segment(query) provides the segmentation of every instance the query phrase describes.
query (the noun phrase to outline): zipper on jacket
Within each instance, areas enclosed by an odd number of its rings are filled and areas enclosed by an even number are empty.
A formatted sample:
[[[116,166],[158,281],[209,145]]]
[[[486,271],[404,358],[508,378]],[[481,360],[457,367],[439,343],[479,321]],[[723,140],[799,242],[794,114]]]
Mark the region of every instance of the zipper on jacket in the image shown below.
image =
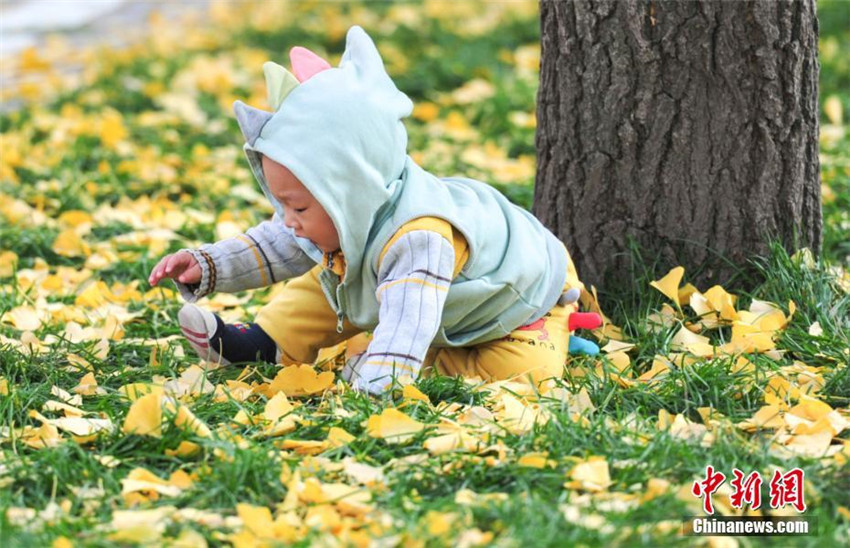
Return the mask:
[[[343,328],[344,312],[342,302],[341,287],[342,283],[339,283],[336,288],[336,298],[337,306],[335,311],[337,315],[337,324],[336,329],[337,333],[343,333]],[[326,255],[327,268],[333,273],[334,260],[332,252],[327,252]]]
[[[337,333],[343,333],[343,326],[344,312],[343,305],[342,284],[339,284],[336,289],[337,305],[337,320],[338,318],[336,329]]]

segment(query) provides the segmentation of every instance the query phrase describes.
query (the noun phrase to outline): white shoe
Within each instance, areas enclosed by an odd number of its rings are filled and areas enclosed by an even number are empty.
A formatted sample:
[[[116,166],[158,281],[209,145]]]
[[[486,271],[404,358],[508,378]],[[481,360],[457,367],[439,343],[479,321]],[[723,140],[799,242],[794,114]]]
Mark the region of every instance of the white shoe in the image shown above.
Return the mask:
[[[210,362],[219,363],[223,365],[230,365],[229,361],[223,358],[210,344],[210,338],[216,333],[217,323],[214,314],[193,304],[185,304],[178,313],[178,320],[182,333],[201,359]]]

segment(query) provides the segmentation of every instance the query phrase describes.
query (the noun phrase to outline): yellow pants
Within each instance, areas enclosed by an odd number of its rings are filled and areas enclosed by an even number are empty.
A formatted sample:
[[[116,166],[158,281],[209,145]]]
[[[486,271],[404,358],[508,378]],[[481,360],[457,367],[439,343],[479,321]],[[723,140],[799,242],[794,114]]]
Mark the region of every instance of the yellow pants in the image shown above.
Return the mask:
[[[535,385],[548,378],[562,377],[568,353],[568,316],[578,308],[574,305],[557,305],[538,321],[513,331],[507,337],[468,347],[452,348],[432,348],[426,359],[422,374],[427,375],[437,373],[450,376],[479,377],[486,381],[511,379]],[[281,360],[284,364],[313,363],[316,359],[320,349],[334,346],[360,333],[360,329],[345,321],[342,333],[336,331],[337,319],[321,290],[318,275],[322,267],[318,266],[307,273],[289,281],[281,292],[258,313],[255,321],[276,343],[281,352]],[[581,286],[572,267],[565,288]]]

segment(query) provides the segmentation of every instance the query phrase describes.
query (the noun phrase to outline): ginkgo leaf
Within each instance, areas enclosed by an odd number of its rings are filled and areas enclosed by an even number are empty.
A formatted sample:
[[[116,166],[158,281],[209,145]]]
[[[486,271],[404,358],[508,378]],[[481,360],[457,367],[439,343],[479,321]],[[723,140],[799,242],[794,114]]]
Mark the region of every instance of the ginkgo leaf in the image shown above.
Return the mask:
[[[661,478],[650,478],[647,482],[645,490],[641,497],[641,502],[646,502],[653,499],[668,493],[670,489],[670,482]]]
[[[245,382],[236,380],[227,380],[225,386],[219,385],[215,386],[215,401],[220,402],[225,402],[232,399],[238,402],[243,402],[249,399],[254,393],[253,387]]]
[[[421,401],[430,404],[430,400],[428,397],[412,384],[408,384],[403,386],[402,392],[402,396],[405,400],[412,401]]]
[[[709,434],[705,425],[695,423],[681,414],[677,414],[670,425],[668,431],[671,436],[688,440],[702,441],[702,445],[706,446],[713,442],[713,437]]]
[[[78,233],[75,229],[71,228],[59,233],[53,243],[53,251],[62,256],[69,257],[84,257],[91,254],[91,247]]]
[[[716,285],[705,292],[704,296],[710,304],[713,310],[717,312],[722,320],[733,321],[737,319],[737,314],[735,307],[737,300],[736,296],[728,293],[723,287]]]
[[[343,461],[343,470],[347,477],[354,482],[362,485],[371,486],[384,483],[385,479],[383,468],[370,465],[358,462],[351,457],[346,457]]]
[[[354,486],[341,483],[326,483],[320,485],[321,491],[325,501],[332,501],[339,512],[344,515],[360,517],[372,511],[373,507],[370,503],[372,497],[370,491],[359,486]],[[316,478],[308,478],[308,482]]]
[[[292,450],[299,455],[315,455],[323,452],[329,448],[330,444],[326,441],[304,440],[286,439],[276,445],[284,450]]]
[[[517,398],[507,393],[502,393],[497,399],[498,403],[496,407],[495,417],[499,424],[505,427],[511,432],[515,434],[522,434],[532,429],[537,419],[538,414],[536,410],[528,406]]]
[[[651,368],[639,376],[637,380],[644,381],[658,380],[655,378],[670,370],[669,362],[661,357],[657,356],[653,361]]]
[[[114,425],[110,419],[101,419],[78,417],[66,417],[54,419],[47,419],[33,410],[29,414],[44,423],[50,424],[61,430],[66,431],[76,436],[90,436],[99,433],[104,432],[108,433],[113,431]]]
[[[122,429],[122,431],[129,434],[132,433],[157,437],[161,437],[162,433],[162,402],[163,396],[158,393],[150,393],[135,400],[132,404],[125,419]]]
[[[542,468],[555,466],[556,462],[548,458],[548,452],[530,452],[532,453],[527,453],[521,456],[517,459],[517,465],[519,466],[535,468]]]
[[[72,389],[77,394],[88,396],[98,394],[98,384],[93,372],[89,372],[81,378],[77,386]]]
[[[189,431],[200,437],[211,437],[211,430],[204,422],[197,418],[187,406],[177,402],[169,397],[163,399],[163,409],[167,411],[173,415],[173,420],[175,425],[185,431]]]
[[[21,331],[34,331],[39,329],[42,324],[42,316],[33,306],[24,305],[12,309],[4,314],[2,318],[5,323],[9,323]]]
[[[669,271],[668,274],[659,280],[651,282],[650,285],[658,290],[672,301],[679,308],[679,288],[684,272],[684,267],[678,266]]]
[[[51,387],[50,393],[60,399],[64,403],[77,406],[82,404],[82,397],[79,395],[75,395],[73,396],[68,392],[64,390],[59,387],[55,385]]]
[[[180,377],[165,382],[163,386],[164,391],[170,395],[179,398],[187,395],[198,396],[212,392],[216,389],[207,378],[207,369],[195,364],[193,364],[181,373]]]
[[[630,365],[631,361],[627,353],[623,351],[617,351],[607,355],[607,358],[616,369],[622,374]]]
[[[424,429],[425,425],[415,420],[395,409],[391,408],[387,408],[379,415],[373,415],[369,417],[366,429],[368,435],[375,438],[380,438],[389,443],[402,443],[409,440]]]
[[[332,386],[336,375],[331,371],[326,371],[318,374],[311,365],[303,364],[284,367],[270,384],[268,391],[272,394],[282,391],[287,397],[294,397],[305,396],[320,393]]]
[[[678,289],[678,303],[681,305],[688,303],[693,293],[698,292],[698,289],[690,283],[688,283]]]
[[[771,446],[770,453],[781,458],[805,457],[812,458],[822,458],[828,456],[830,452],[839,449],[837,446],[832,450],[831,442],[833,436],[830,430],[823,430],[819,432],[810,434],[802,434],[791,436],[786,440],[784,444],[775,444]]]
[[[841,415],[838,411],[833,409],[827,404],[811,397],[802,397],[799,403],[785,413],[784,418],[791,432],[795,434],[814,434],[824,431],[829,431],[834,437],[850,426],[850,422]]]
[[[335,448],[346,445],[357,438],[343,429],[338,427],[331,427],[328,432],[327,441],[330,447]]]
[[[29,428],[24,431],[20,437],[23,442],[30,447],[38,449],[53,447],[63,442],[62,438],[59,434],[57,427],[47,422],[43,422],[39,428]]]
[[[279,392],[269,400],[264,409],[263,416],[269,423],[265,429],[266,436],[278,436],[290,432],[296,428],[294,416],[291,414],[294,408],[290,403],[283,392]]]
[[[588,459],[575,465],[570,472],[570,477],[572,481],[565,484],[567,488],[581,489],[586,491],[595,492],[606,490],[612,483],[609,472],[607,460],[603,457],[596,456]]]
[[[669,304],[664,303],[660,311],[654,312],[647,317],[647,323],[652,330],[657,330],[658,327],[665,328],[674,326],[680,321],[675,310]]]
[[[114,542],[143,544],[156,542],[165,530],[167,520],[177,509],[172,506],[163,506],[152,509],[146,510],[113,510],[111,526],[115,531],[108,538]]]
[[[430,437],[425,440],[423,444],[424,448],[432,455],[439,455],[452,452],[472,452],[484,445],[479,439],[467,432],[459,429],[455,431],[440,435]]]
[[[750,431],[762,428],[774,429],[783,427],[785,423],[783,419],[778,406],[774,405],[768,405],[763,407],[750,418],[740,422],[736,425],[741,429]]]
[[[694,333],[683,326],[671,340],[671,345],[673,349],[686,351],[697,356],[710,357],[714,355],[715,351],[708,338]]]
[[[153,394],[160,396],[164,396],[164,390],[162,386],[149,383],[133,383],[120,387],[118,390],[119,393],[126,396],[132,403],[146,395]]]
[[[18,255],[11,251],[0,251],[0,278],[11,277],[15,271],[18,261]]]
[[[167,449],[164,451],[166,455],[180,457],[191,457],[197,455],[201,450],[201,446],[193,442],[184,440],[174,449]]]
[[[256,506],[240,503],[236,505],[237,514],[245,527],[257,536],[264,536],[268,534],[272,528],[273,521],[271,511],[266,507]]]
[[[458,490],[454,498],[454,503],[461,505],[486,505],[496,503],[502,503],[508,501],[511,497],[506,493],[493,492],[489,493],[477,493],[469,489],[464,488]]]
[[[615,340],[611,340],[600,350],[604,353],[627,352],[635,348],[636,344]]]
[[[122,496],[130,493],[142,491],[155,492],[162,495],[171,497],[179,495],[184,489],[180,487],[160,478],[148,470],[143,468],[135,468],[129,473],[127,477],[121,480],[122,488]]]
[[[123,121],[121,113],[116,110],[111,108],[106,108],[102,114],[100,122],[99,136],[103,144],[108,148],[116,149],[119,142],[126,138],[128,133]]]

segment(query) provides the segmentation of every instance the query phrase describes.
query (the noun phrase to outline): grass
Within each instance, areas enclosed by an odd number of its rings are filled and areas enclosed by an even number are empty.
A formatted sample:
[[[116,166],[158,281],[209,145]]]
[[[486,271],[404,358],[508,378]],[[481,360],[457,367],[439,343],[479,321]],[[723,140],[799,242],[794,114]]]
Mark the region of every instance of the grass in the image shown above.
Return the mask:
[[[848,416],[850,398],[850,294],[838,268],[850,267],[850,135],[824,112],[821,145],[824,198],[824,253],[817,261],[790,255],[776,245],[769,256],[741,266],[742,276],[725,289],[739,296],[738,311],[757,299],[776,303],[786,313],[792,300],[797,310],[775,341],[780,357],[751,352],[752,369],[736,370],[737,356],[681,361],[674,340],[683,325],[701,320],[687,305],[674,324],[660,327],[649,322],[668,300],[648,284],[666,274],[633,248],[634,276],[628,292],[601,294],[607,314],[634,346],[622,372],[612,356],[574,358],[560,386],[570,394],[567,403],[549,393],[537,399],[439,376],[415,382],[427,402],[401,396],[377,399],[350,392],[341,384],[331,391],[297,400],[297,428],[283,437],[264,437],[262,424],[235,424],[236,413],[262,414],[269,395],[256,395],[244,401],[197,391],[181,400],[213,432],[207,437],[165,421],[161,438],[121,432],[132,405],[121,391],[128,383],[172,383],[197,362],[187,345],[173,341],[154,351],[150,341],[180,334],[175,322],[179,297],[130,285],[145,278],[160,254],[216,239],[223,220],[248,228],[271,212],[254,191],[228,104],[235,98],[262,100],[259,65],[295,44],[338,55],[344,43],[338,29],[356,21],[385,21],[376,35],[395,80],[417,103],[435,106],[408,120],[411,148],[439,172],[481,175],[518,204],[531,207],[533,171],[523,167],[522,155],[533,154],[534,129],[513,113],[533,114],[537,80],[524,57],[539,39],[535,3],[487,3],[470,15],[466,2],[434,11],[409,5],[296,3],[291,15],[253,20],[249,9],[170,38],[168,27],[157,27],[157,40],[124,52],[104,52],[84,83],[49,93],[0,118],[3,137],[0,166],[0,253],[13,252],[0,262],[0,381],[8,393],[0,395],[0,546],[61,546],[62,536],[76,547],[145,544],[114,535],[113,521],[122,511],[176,508],[177,513],[132,533],[154,545],[195,537],[193,545],[238,543],[240,503],[264,507],[296,524],[293,545],[366,544],[371,537],[389,545],[692,545],[695,538],[680,535],[682,517],[701,513],[701,502],[688,492],[709,463],[723,472],[804,468],[809,517],[818,519],[818,535],[790,539],[748,538],[746,544],[810,546],[843,543],[850,529],[846,496],[850,483],[847,430],[837,434],[833,447],[844,444],[843,455],[821,458],[777,454],[775,429],[744,430],[736,426],[764,407],[782,378],[795,390],[815,378],[817,400]],[[55,386],[70,392],[85,374],[76,355],[90,363],[101,393],[83,397],[79,409],[113,423],[116,429],[79,444],[66,432],[56,447],[29,447],[16,429],[40,426],[32,411],[54,418],[62,414],[44,410]],[[821,2],[821,105],[834,96],[849,113],[850,37],[846,26],[850,3]],[[478,450],[430,454],[428,443],[451,421],[462,422],[472,410],[490,416]],[[326,484],[347,483],[370,495],[370,511],[362,513],[316,502],[303,493],[308,480]],[[123,480],[140,467],[164,479],[183,470],[193,481],[176,495],[122,495]],[[392,406],[426,426],[407,443],[395,444],[369,435],[368,421]],[[253,364],[253,374],[238,366],[207,371],[205,380],[222,387],[249,372],[246,382],[262,383],[278,374],[276,367]],[[353,435],[351,442],[309,456],[281,446],[287,440],[324,442],[334,427]],[[11,312],[30,307],[40,316],[35,353],[18,345],[25,331],[9,322]],[[249,318],[271,295],[264,289],[218,305],[233,317]],[[596,456],[605,460],[610,486],[570,485]],[[522,430],[503,419],[508,395],[528,413],[540,411],[546,417]],[[667,414],[695,427],[708,426],[713,440],[658,427]],[[109,340],[106,356],[98,343],[108,315],[123,317],[124,336]],[[113,294],[100,295],[111,306],[90,306],[78,300],[92,281],[103,281]],[[474,77],[489,82],[489,90],[470,104],[452,94]],[[672,358],[669,370],[652,382],[637,382],[659,356]],[[351,472],[352,463],[380,469],[384,479],[373,483]],[[729,326],[703,333],[717,346],[733,339]],[[78,236],[67,249],[57,248],[57,237],[70,231]],[[173,454],[186,441],[200,446],[190,457]],[[483,153],[504,172],[476,162],[470,150]],[[575,412],[577,394],[585,394],[593,409]],[[75,322],[98,333],[82,338],[69,326]],[[303,494],[288,511],[284,505],[295,489]],[[717,423],[703,424],[704,408],[711,408]],[[805,398],[785,393],[783,402],[793,406]],[[80,225],[65,213],[88,212]],[[119,112],[119,129],[102,122]]]

